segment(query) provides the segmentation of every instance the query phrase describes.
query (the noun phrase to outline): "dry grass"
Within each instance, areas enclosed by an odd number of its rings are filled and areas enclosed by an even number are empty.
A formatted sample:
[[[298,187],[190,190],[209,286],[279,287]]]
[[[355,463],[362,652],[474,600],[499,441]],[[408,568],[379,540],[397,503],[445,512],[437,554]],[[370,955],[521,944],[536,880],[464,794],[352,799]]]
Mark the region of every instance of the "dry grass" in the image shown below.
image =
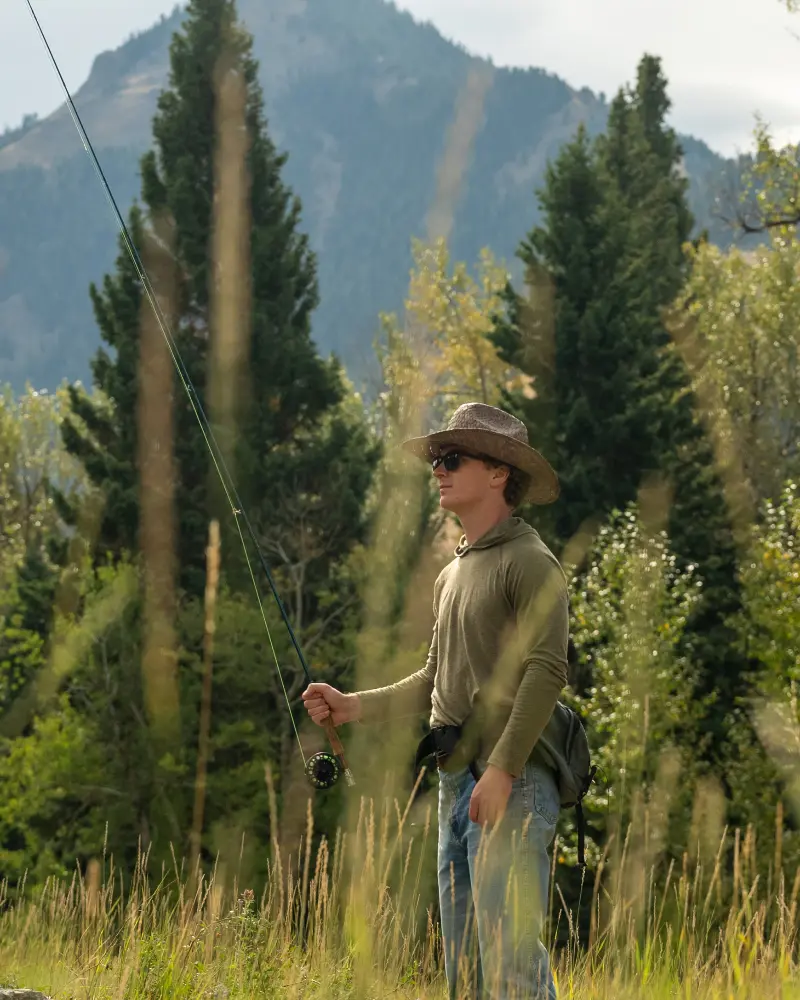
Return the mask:
[[[437,937],[421,906],[420,882],[430,825],[427,821],[417,835],[408,835],[403,814],[377,814],[366,802],[353,835],[338,834],[334,842],[314,841],[310,809],[307,830],[296,856],[286,857],[274,842],[261,900],[217,869],[209,878],[193,879],[178,864],[155,883],[148,874],[147,857],[141,857],[130,884],[126,885],[111,863],[95,862],[68,882],[52,880],[33,898],[24,889],[0,885],[0,981],[42,990],[60,998],[251,997],[440,996]]]
[[[438,934],[426,866],[434,846],[429,808],[416,813],[393,801],[377,812],[373,803],[362,801],[358,822],[350,833],[339,831],[333,843],[313,837],[311,810],[301,848],[289,858],[274,841],[261,899],[220,870],[197,882],[181,864],[154,882],[144,856],[127,885],[107,860],[95,862],[69,882],[52,880],[34,897],[21,887],[0,886],[0,983],[41,989],[55,997],[77,1000],[214,997],[315,998],[441,998],[445,998]],[[767,889],[748,876],[748,837],[726,837],[706,873],[699,862],[651,872],[645,879],[632,878],[625,849],[615,871],[598,869],[601,878],[587,882],[585,896],[592,910],[590,947],[580,946],[573,928],[556,961],[560,997],[587,1000],[682,997],[700,1000],[800,996],[795,976],[799,875]],[[559,888],[554,884],[550,931],[570,918],[558,904]],[[731,873],[723,870],[724,844],[734,844]],[[633,883],[642,889],[635,898],[628,898]]]

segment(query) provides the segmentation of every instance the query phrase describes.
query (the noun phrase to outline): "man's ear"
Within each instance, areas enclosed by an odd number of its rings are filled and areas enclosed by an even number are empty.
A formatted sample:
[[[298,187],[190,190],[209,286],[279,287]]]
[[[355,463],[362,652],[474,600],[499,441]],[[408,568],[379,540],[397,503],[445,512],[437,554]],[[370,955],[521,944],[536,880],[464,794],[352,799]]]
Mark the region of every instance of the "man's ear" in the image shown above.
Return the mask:
[[[503,489],[510,475],[510,470],[508,466],[502,465],[493,468],[492,483],[493,488]]]

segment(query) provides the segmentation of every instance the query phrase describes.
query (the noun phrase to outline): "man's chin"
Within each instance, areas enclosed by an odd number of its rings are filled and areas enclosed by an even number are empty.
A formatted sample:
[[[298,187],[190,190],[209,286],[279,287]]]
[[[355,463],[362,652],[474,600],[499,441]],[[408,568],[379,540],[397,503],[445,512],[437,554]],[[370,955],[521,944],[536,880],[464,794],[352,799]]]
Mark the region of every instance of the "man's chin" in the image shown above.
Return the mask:
[[[440,508],[456,513],[457,501],[455,504],[447,491],[440,493]]]

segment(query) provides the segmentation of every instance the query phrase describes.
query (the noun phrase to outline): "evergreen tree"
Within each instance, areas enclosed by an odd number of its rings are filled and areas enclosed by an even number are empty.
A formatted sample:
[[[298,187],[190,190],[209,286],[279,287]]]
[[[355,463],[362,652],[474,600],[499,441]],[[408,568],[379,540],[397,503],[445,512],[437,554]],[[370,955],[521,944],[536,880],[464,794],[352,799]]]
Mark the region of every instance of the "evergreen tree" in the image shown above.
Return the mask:
[[[43,545],[29,545],[22,563],[17,572],[17,591],[22,627],[43,636],[48,636],[52,625],[58,580],[57,568],[48,558]],[[47,548],[53,549],[60,548],[59,539],[55,539]]]
[[[607,474],[616,443],[602,430],[618,401],[607,396],[608,382],[614,377],[620,360],[616,345],[605,337],[609,306],[596,293],[612,277],[615,255],[605,223],[604,189],[595,166],[592,145],[582,126],[573,142],[564,147],[555,161],[548,166],[545,186],[539,196],[544,221],[523,240],[517,253],[524,265],[530,298],[518,294],[510,284],[505,291],[506,314],[498,318],[492,338],[508,361],[533,377],[535,394],[531,399],[520,391],[507,395],[507,406],[528,424],[530,440],[541,448],[558,471],[563,497],[560,504],[537,513],[537,521],[557,548],[585,518],[600,510],[621,506],[629,485]]]
[[[660,381],[663,351],[669,339],[660,314],[680,290],[684,276],[683,247],[693,223],[685,202],[685,181],[679,175],[680,150],[674,135],[662,122],[668,103],[656,60],[645,58],[640,66],[638,87],[632,92],[620,91],[612,105],[606,134],[591,145],[583,130],[550,167],[540,199],[544,221],[523,242],[519,251],[534,295],[528,301],[509,287],[506,294],[507,311],[493,335],[508,359],[534,376],[536,398],[529,400],[519,393],[509,403],[527,419],[534,439],[547,447],[562,479],[563,499],[555,513],[554,541],[561,546],[588,517],[602,516],[633,501],[645,475],[659,468],[664,436],[664,395]],[[542,294],[546,278],[552,284],[548,295]]]
[[[142,160],[142,204],[131,209],[129,231],[161,299],[181,357],[203,411],[215,420],[211,403],[215,292],[221,279],[213,241],[219,74],[237,72],[245,85],[248,246],[250,307],[248,348],[242,367],[247,376],[234,386],[237,437],[214,428],[241,498],[313,669],[338,683],[352,642],[353,585],[346,562],[367,534],[366,499],[379,450],[360,403],[336,360],[321,359],[310,336],[311,316],[318,299],[315,258],[300,228],[300,204],[280,179],[284,162],[268,135],[250,37],[236,21],[234,0],[191,0],[180,31],[172,38],[169,88],[160,96],[153,125],[154,147]],[[154,367],[145,347],[154,333],[152,313],[135,266],[121,241],[116,270],[90,291],[104,346],[93,361],[94,394],[73,386],[62,436],[70,453],[79,458],[104,504],[96,530],[97,562],[108,556],[119,565],[145,547],[142,532],[143,489],[173,489],[179,591],[177,607],[159,608],[146,575],[143,601],[133,602],[106,648],[87,657],[88,679],[102,667],[115,683],[76,684],[74,694],[82,719],[105,732],[113,749],[106,764],[108,788],[131,784],[131,805],[119,815],[121,844],[132,851],[139,836],[152,843],[155,859],[185,833],[195,745],[195,669],[184,654],[201,637],[182,635],[182,624],[203,599],[209,518],[222,520],[224,586],[253,595],[234,518],[221,500],[211,459],[188,395],[176,377],[170,390],[174,447],[173,484],[145,481],[139,462],[143,445],[171,447],[171,441],[140,440],[142,396]],[[234,782],[224,771],[230,758],[234,771],[255,746],[260,769],[266,748],[278,758],[284,774],[297,744],[258,613],[257,662],[242,650],[231,670],[258,676],[260,697],[216,702],[211,740],[222,766],[210,771],[223,790]],[[165,617],[167,641],[150,643],[157,651],[174,642],[180,717],[163,741],[157,733],[147,697],[142,696],[141,668],[148,653],[146,626],[161,612]],[[250,556],[265,599],[288,697],[297,700],[305,682],[251,549]],[[79,508],[61,496],[60,506],[66,520],[77,523]],[[232,801],[222,794],[214,820],[221,823]],[[231,732],[249,735],[231,755]],[[132,780],[129,769],[139,759],[142,773]]]
[[[724,620],[737,607],[736,562],[730,520],[710,447],[696,413],[685,366],[671,346],[664,313],[682,289],[687,269],[685,250],[692,226],[678,140],[664,120],[670,106],[658,59],[647,56],[640,63],[635,89],[620,91],[612,104],[606,133],[590,144],[582,132],[550,168],[540,198],[544,219],[519,248],[531,289],[527,298],[507,288],[505,315],[499,319],[493,336],[506,358],[534,376],[535,399],[509,394],[507,405],[527,422],[532,440],[542,444],[562,478],[562,500],[550,511],[536,517],[559,550],[588,518],[604,519],[614,510],[624,509],[654,474],[668,481],[672,497],[669,528],[674,550],[684,564],[694,563],[705,583],[704,598],[696,604],[685,640],[699,664],[699,686],[705,692],[721,689],[722,697],[703,727],[719,746],[723,716],[742,680],[743,664],[727,662],[731,637]],[[553,303],[548,327],[547,304]]]
[[[153,125],[154,147],[142,160],[142,206],[132,208],[129,225],[133,241],[145,258],[159,246],[151,233],[168,234],[178,278],[170,323],[186,368],[207,413],[211,291],[215,280],[211,250],[218,74],[231,67],[241,73],[246,84],[247,164],[249,179],[251,334],[245,366],[251,391],[239,393],[239,434],[234,454],[238,492],[253,520],[269,523],[272,496],[298,487],[322,496],[328,492],[327,469],[332,462],[354,462],[348,513],[349,532],[338,548],[345,551],[363,528],[361,511],[371,458],[366,431],[351,415],[336,415],[347,390],[338,363],[320,358],[310,337],[310,318],[318,299],[315,258],[299,228],[300,204],[280,179],[285,156],[277,152],[268,135],[250,36],[237,24],[233,0],[191,0],[182,29],[172,38],[169,88],[161,95]],[[93,361],[93,379],[101,394],[91,396],[76,386],[71,391],[71,414],[64,427],[66,447],[83,461],[92,483],[103,491],[105,507],[97,541],[100,553],[136,552],[140,519],[137,410],[143,296],[135,269],[122,244],[115,272],[90,292],[104,345]],[[183,388],[174,387],[175,503],[178,515],[177,556],[183,590],[202,594],[206,532],[210,513],[218,513],[206,446]],[[302,456],[303,445],[316,451],[313,469]],[[331,433],[330,422],[344,422],[349,434]],[[63,504],[68,520],[76,515]]]

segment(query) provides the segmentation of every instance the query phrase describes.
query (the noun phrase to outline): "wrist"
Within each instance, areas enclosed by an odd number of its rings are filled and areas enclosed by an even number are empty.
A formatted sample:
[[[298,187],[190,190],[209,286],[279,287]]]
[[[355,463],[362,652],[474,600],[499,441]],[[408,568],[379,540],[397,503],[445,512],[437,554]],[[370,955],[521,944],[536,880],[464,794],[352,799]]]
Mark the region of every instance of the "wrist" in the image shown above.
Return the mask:
[[[350,712],[352,721],[357,721],[361,720],[362,710],[361,696],[357,693],[352,693],[346,696],[350,703]]]

